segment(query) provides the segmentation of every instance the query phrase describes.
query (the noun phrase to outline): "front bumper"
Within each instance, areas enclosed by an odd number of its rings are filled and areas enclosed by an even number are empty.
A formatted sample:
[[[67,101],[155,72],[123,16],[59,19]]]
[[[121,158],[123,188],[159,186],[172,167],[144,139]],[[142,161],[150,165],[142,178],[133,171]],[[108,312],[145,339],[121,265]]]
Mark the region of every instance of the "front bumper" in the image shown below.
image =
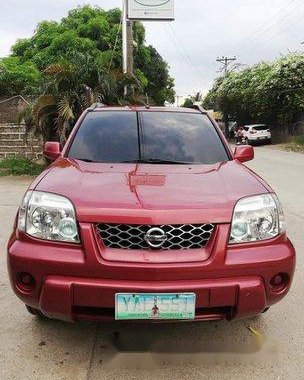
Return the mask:
[[[248,140],[253,143],[264,142],[268,142],[272,140],[271,135],[267,136],[263,136],[255,137],[248,137]]]
[[[12,286],[18,297],[26,304],[40,310],[47,316],[51,318],[69,321],[86,320],[101,321],[114,319],[115,293],[169,293],[192,292],[196,293],[196,320],[238,319],[260,314],[265,309],[279,301],[288,293],[293,277],[295,265],[295,250],[284,234],[268,242],[230,247],[226,245],[229,229],[228,225],[220,225],[208,256],[201,262],[178,262],[172,263],[110,261],[106,253],[102,255],[94,237],[94,233],[90,224],[82,224],[83,246],[64,246],[59,244],[28,239],[18,241],[13,234],[8,247],[8,267]],[[22,272],[30,273],[35,279],[35,288],[25,290],[18,282],[18,274]],[[271,279],[279,273],[285,274],[289,280],[282,289],[274,291],[270,284]],[[122,252],[123,258],[126,252]]]
[[[114,302],[115,294],[123,292],[130,293],[169,293],[194,292],[197,298],[196,311],[196,320],[210,320],[231,319],[237,317],[246,317],[261,313],[267,307],[267,303],[264,284],[262,279],[258,277],[252,277],[229,279],[220,279],[196,281],[160,282],[151,286],[151,282],[116,281],[72,278],[56,276],[49,276],[45,281],[39,302],[39,308],[48,317],[70,321],[77,320],[114,320]]]

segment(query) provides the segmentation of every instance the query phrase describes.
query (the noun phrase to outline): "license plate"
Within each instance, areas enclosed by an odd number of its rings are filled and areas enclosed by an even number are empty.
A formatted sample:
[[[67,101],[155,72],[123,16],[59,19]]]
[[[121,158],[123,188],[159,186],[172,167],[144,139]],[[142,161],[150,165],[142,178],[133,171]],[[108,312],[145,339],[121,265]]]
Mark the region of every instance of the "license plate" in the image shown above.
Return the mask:
[[[120,293],[115,295],[115,316],[116,320],[193,320],[195,317],[195,311],[196,295],[193,293],[184,293],[176,294],[168,293],[162,294],[158,293],[148,294],[122,294]]]

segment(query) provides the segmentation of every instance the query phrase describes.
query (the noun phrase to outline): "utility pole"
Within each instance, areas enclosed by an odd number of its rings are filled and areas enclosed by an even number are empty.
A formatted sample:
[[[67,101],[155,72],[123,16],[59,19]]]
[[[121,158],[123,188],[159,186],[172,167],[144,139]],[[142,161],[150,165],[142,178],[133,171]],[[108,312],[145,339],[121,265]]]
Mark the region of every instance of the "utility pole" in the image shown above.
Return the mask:
[[[123,70],[124,74],[132,75],[134,70],[133,45],[133,22],[128,19],[128,4],[127,0],[123,0],[123,4],[122,25],[122,29],[123,51]],[[126,85],[124,89],[124,95],[126,96],[128,93],[128,86]]]
[[[222,64],[223,66],[224,74],[226,78],[228,74],[228,68],[230,64],[231,63],[237,60],[236,56],[231,58],[224,56],[220,58],[218,57],[216,61]],[[224,113],[223,117],[224,117],[225,129],[225,133],[227,140],[229,137],[229,132],[230,134],[229,127],[229,118],[228,114]]]
[[[228,74],[228,68],[231,62],[235,61],[238,59],[235,57],[231,58],[225,57],[220,57],[222,58],[217,58],[217,60],[216,61],[222,64],[223,64],[223,69],[226,77]]]
[[[178,108],[179,106],[179,100],[183,98],[183,96],[181,95],[177,95],[175,96],[176,100],[176,104]]]

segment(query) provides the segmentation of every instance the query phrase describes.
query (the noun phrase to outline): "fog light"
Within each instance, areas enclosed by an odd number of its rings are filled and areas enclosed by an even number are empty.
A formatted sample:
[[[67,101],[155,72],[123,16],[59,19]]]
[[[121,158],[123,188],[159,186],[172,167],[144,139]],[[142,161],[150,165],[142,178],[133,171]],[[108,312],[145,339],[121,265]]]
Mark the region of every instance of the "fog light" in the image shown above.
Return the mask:
[[[18,273],[17,276],[18,285],[22,290],[29,291],[33,290],[35,287],[35,281],[34,277],[30,274],[26,272],[20,272],[22,273]]]
[[[279,274],[275,276],[274,276],[271,282],[273,284],[271,285],[277,286],[282,284],[283,280],[282,276]]]
[[[281,292],[283,290],[287,287],[289,282],[289,278],[288,274],[284,273],[280,273],[276,275],[271,279],[270,284],[272,290],[277,292]]]

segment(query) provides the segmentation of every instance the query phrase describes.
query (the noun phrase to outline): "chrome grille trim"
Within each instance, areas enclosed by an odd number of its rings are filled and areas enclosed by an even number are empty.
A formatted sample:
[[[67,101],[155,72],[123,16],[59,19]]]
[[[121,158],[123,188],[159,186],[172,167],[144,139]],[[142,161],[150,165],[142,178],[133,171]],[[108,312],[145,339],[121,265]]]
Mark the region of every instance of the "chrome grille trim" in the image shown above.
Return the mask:
[[[149,246],[145,239],[145,236],[150,229],[155,227],[160,228],[165,232],[168,238],[166,242],[159,250],[178,250],[197,249],[204,248],[210,240],[215,227],[213,224],[200,224],[168,225],[160,225],[156,226],[148,225],[107,224],[101,223],[96,225],[97,235],[107,248],[118,249],[141,250],[153,250]]]

